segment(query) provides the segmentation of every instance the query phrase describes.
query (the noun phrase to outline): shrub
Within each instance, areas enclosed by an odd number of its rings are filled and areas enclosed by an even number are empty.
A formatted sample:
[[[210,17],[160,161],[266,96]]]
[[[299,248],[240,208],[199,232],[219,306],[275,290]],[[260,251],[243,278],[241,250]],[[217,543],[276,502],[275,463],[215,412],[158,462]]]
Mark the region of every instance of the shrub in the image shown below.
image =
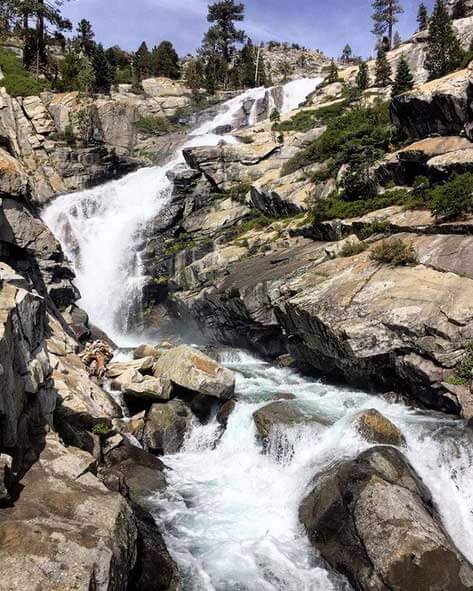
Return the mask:
[[[342,257],[351,257],[359,254],[365,251],[367,247],[365,243],[361,241],[357,242],[347,241],[344,245],[339,254]]]
[[[92,433],[103,436],[107,435],[111,430],[109,426],[105,423],[104,422],[100,422],[95,424],[92,428]]]
[[[394,129],[390,121],[389,112],[389,104],[379,102],[372,106],[353,108],[328,121],[326,130],[322,135],[284,164],[281,175],[283,176],[316,162],[322,162],[328,159],[333,159],[335,167],[339,167],[345,163],[359,163],[361,157],[364,165],[366,166],[383,156],[394,140]]]
[[[36,80],[31,73],[24,68],[20,59],[11,51],[4,49],[0,49],[0,67],[4,75],[1,85],[5,86],[7,93],[12,96],[28,96],[37,95],[47,87],[46,83]]]
[[[363,228],[360,233],[360,238],[365,239],[369,238],[371,236],[378,234],[384,234],[389,230],[390,226],[389,222],[376,220],[371,223]]]
[[[473,173],[466,173],[459,175],[455,175],[443,185],[438,186],[429,191],[429,196],[433,212],[438,218],[454,219],[473,212]]]
[[[413,265],[417,263],[416,252],[414,248],[411,244],[407,244],[399,238],[390,241],[382,240],[372,251],[370,257],[373,261],[383,264],[398,266],[402,266]]]
[[[251,183],[247,182],[240,181],[231,187],[229,191],[228,190],[228,195],[234,200],[239,202],[243,204],[245,203],[246,196],[251,189],[252,186]]]
[[[448,382],[455,385],[468,385],[472,381],[473,363],[473,343],[469,343],[465,348],[466,353],[463,359],[456,367],[452,375],[448,377]]]
[[[141,132],[148,135],[161,135],[167,133],[172,130],[172,125],[169,120],[165,117],[147,116],[141,115],[138,120],[136,124],[137,129]]]

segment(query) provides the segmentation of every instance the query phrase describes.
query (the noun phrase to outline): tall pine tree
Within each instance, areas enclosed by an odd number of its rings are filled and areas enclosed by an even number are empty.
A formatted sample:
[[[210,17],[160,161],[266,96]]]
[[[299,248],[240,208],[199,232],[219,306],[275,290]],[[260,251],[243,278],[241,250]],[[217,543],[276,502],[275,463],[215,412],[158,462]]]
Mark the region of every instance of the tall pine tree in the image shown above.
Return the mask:
[[[87,19],[82,19],[77,26],[77,31],[76,44],[81,51],[86,56],[90,58],[93,54],[95,49],[95,40],[94,42],[95,35],[93,31],[91,23]]]
[[[392,69],[387,59],[386,53],[381,46],[378,50],[375,69],[375,82],[376,86],[380,87],[384,87],[388,86],[391,82]]]
[[[145,78],[151,75],[151,55],[148,48],[146,42],[143,42],[135,54],[134,58],[133,63],[134,72],[136,80],[140,82]]]
[[[110,91],[113,80],[113,70],[107,58],[102,43],[95,46],[91,61],[95,77],[95,91],[103,93],[109,93]]]
[[[434,11],[430,20],[428,45],[425,65],[429,73],[429,78],[433,79],[441,77],[456,69],[461,65],[464,55],[460,42],[454,31],[450,17],[444,0],[436,0]]]
[[[328,75],[326,79],[327,83],[330,84],[337,82],[339,78],[339,73],[338,68],[336,62],[332,58]]]
[[[171,42],[169,41],[162,41],[158,47],[154,47],[150,58],[152,74],[156,76],[162,76],[174,79],[179,79],[180,75],[180,71],[179,58]]]
[[[413,88],[414,84],[414,80],[409,65],[403,56],[399,61],[397,69],[394,83],[392,89],[392,95],[393,97],[408,91]]]
[[[402,8],[399,0],[372,0],[372,6],[373,10],[372,19],[374,23],[373,34],[380,38],[387,33],[390,49],[393,44],[393,32],[395,24],[398,22],[398,16],[403,13],[403,8]]]
[[[344,48],[342,52],[341,61],[345,63],[349,63],[352,58],[352,54],[353,55],[351,46],[348,43]]]
[[[422,2],[420,3],[418,11],[417,20],[419,31],[423,31],[427,29],[429,24],[428,13],[427,9],[424,3]]]

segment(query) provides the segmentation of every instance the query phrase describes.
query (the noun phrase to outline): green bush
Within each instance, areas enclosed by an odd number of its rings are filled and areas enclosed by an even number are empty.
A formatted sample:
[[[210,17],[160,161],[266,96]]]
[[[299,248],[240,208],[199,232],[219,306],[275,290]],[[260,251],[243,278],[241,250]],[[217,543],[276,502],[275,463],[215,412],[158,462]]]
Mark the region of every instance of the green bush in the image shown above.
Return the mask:
[[[15,97],[22,96],[30,96],[37,95],[44,90],[48,86],[45,82],[36,80],[31,73],[24,68],[20,59],[11,51],[4,49],[0,49],[0,67],[4,75],[4,78],[1,83],[5,87],[8,94]]]
[[[371,223],[363,228],[359,234],[361,239],[366,239],[374,235],[387,233],[390,227],[389,222],[376,220]]]
[[[417,263],[416,252],[413,246],[404,242],[402,239],[399,238],[388,241],[382,240],[372,251],[370,255],[371,260],[383,264],[398,266],[402,266],[413,265]]]
[[[473,213],[473,173],[466,173],[453,176],[449,181],[430,190],[428,194],[431,204],[433,213],[439,218],[454,219],[468,214]]]
[[[389,103],[378,103],[369,107],[355,107],[328,121],[326,131],[306,148],[287,161],[283,167],[281,175],[287,175],[303,167],[308,166],[316,162],[322,162],[332,158],[336,169],[345,163],[358,163],[363,162],[365,166],[382,157],[394,140],[394,129],[390,121],[389,110]]]
[[[366,250],[367,246],[364,242],[355,242],[347,241],[339,253],[341,257],[351,257],[360,254]]]
[[[146,116],[141,115],[138,120],[136,124],[137,129],[141,132],[148,135],[161,135],[167,133],[171,131],[173,126],[170,122],[166,117]]]
[[[473,343],[468,343],[465,349],[466,353],[463,359],[456,367],[452,375],[448,377],[448,382],[455,385],[468,385],[472,381],[473,363]]]
[[[239,202],[243,204],[245,203],[246,196],[251,189],[252,185],[251,183],[247,182],[240,181],[231,187],[229,191],[228,190],[228,195],[234,200]]]
[[[95,424],[92,428],[92,433],[99,435],[104,436],[111,432],[111,428],[104,422],[100,422]]]

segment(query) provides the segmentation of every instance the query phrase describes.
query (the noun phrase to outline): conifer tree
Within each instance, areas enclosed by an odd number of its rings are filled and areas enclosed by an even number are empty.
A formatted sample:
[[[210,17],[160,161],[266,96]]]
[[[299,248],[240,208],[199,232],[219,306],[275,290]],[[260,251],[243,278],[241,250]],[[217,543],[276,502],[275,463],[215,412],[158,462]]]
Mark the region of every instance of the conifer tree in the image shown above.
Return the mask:
[[[394,35],[393,44],[393,48],[397,49],[398,48],[401,46],[402,42],[401,36],[400,35],[398,31],[396,31]]]
[[[380,47],[378,50],[375,69],[375,82],[376,86],[380,87],[384,87],[388,86],[391,82],[392,69],[387,59],[386,52]]]
[[[158,47],[154,47],[150,58],[151,68],[151,73],[156,76],[162,76],[174,79],[179,79],[180,75],[180,71],[179,58],[171,42],[169,41],[162,41]]]
[[[369,75],[368,66],[366,62],[362,61],[359,66],[358,72],[356,78],[356,84],[359,90],[362,91],[366,90],[369,86]]]
[[[393,97],[403,93],[413,88],[414,84],[414,80],[409,65],[403,56],[399,61],[396,73],[395,79],[392,90],[392,95]]]
[[[351,47],[348,43],[344,48],[342,52],[341,61],[345,63],[349,63],[352,58],[352,49]]]
[[[464,18],[467,16],[467,6],[465,0],[457,0],[453,7],[452,13],[452,17],[455,19],[459,19]]]
[[[339,75],[338,68],[336,62],[332,58],[328,75],[326,79],[327,83],[330,84],[334,83],[338,81]]]
[[[398,21],[398,16],[403,13],[403,8],[402,8],[399,0],[373,0],[372,3],[373,12],[372,19],[374,23],[373,34],[380,38],[386,34],[389,40],[389,47],[391,48],[393,44],[393,32],[394,26]]]
[[[427,29],[429,24],[428,13],[427,9],[424,3],[422,1],[419,6],[417,18],[418,28],[419,26],[419,31],[423,31]]]
[[[430,79],[434,79],[445,75],[459,67],[461,65],[464,55],[459,40],[454,31],[450,17],[444,0],[436,0],[434,11],[430,20],[429,31],[429,36],[425,66],[429,73]]]
[[[76,43],[79,49],[82,51],[84,55],[90,58],[93,54],[95,49],[95,40],[94,42],[95,35],[93,31],[91,23],[87,19],[82,19],[77,26],[77,34]]]
[[[200,89],[205,86],[205,74],[204,65],[199,58],[192,58],[186,65],[184,75],[187,86],[191,89],[195,101],[199,99],[200,93]]]
[[[234,69],[238,71],[238,80],[241,87],[246,88],[255,87],[256,67],[256,51],[252,41],[249,37],[241,51]]]
[[[94,72],[95,80],[95,91],[103,93],[109,93],[110,91],[113,80],[113,73],[111,65],[108,61],[102,44],[98,44],[94,50],[91,61]]]
[[[146,42],[143,42],[135,54],[133,64],[135,77],[138,82],[142,80],[151,74],[151,55],[147,46]]]

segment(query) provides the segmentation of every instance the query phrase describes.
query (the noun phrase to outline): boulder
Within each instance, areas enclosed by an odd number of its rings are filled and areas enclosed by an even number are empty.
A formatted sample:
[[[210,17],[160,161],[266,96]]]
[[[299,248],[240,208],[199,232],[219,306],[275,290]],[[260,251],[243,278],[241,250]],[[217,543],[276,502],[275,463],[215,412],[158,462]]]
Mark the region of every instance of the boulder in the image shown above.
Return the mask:
[[[232,372],[220,365],[209,357],[194,348],[183,345],[167,351],[159,358],[154,367],[154,376],[166,380],[170,380],[176,393],[180,388],[188,391],[223,400],[227,400],[233,396],[235,389],[235,378]]]
[[[311,490],[300,506],[299,515],[311,542],[323,558],[333,567],[345,575],[356,590],[387,591],[395,589],[405,591],[465,591],[473,589],[473,568],[458,550],[444,529],[429,492],[408,462],[395,447],[375,447],[361,454],[357,459],[338,463],[315,477]]]
[[[156,359],[160,356],[160,352],[158,348],[152,345],[145,344],[140,346],[133,351],[133,356],[134,360],[138,360],[149,357]]]
[[[405,439],[400,430],[390,421],[375,409],[371,409],[359,413],[355,418],[354,425],[361,437],[370,443],[397,446],[401,446],[405,444]]]
[[[234,411],[237,404],[237,400],[232,399],[225,402],[220,408],[217,413],[216,418],[218,422],[222,427],[226,428],[228,423],[229,418]]]
[[[177,453],[181,449],[192,422],[192,413],[183,401],[175,399],[165,404],[154,404],[151,408],[146,418],[143,437],[143,444],[146,450],[159,455],[164,455]]]
[[[422,138],[432,135],[459,135],[466,127],[469,134],[470,110],[469,106],[473,93],[473,86],[471,82],[471,72],[468,68],[418,86],[412,90],[393,98],[391,105],[391,116],[394,123],[405,135],[414,138]]]
[[[161,401],[166,401],[170,399],[172,390],[171,384],[168,380],[149,376],[141,376],[140,382],[131,380],[122,384],[122,388],[121,390],[127,403],[136,404],[151,403]]]
[[[11,476],[11,472],[13,459],[9,456],[5,454],[0,454],[0,508],[4,504],[10,501],[9,487]]]
[[[133,515],[126,501],[121,495],[108,491],[100,481],[88,471],[95,461],[92,456],[74,448],[64,448],[55,437],[50,436],[38,462],[31,468],[22,481],[22,493],[13,506],[0,511],[0,574],[1,586],[6,589],[74,589],[82,591],[126,591],[136,561],[137,541],[137,531]]]
[[[134,371],[144,375],[152,375],[155,359],[151,356],[144,357],[141,357],[133,361],[119,362],[113,362],[107,365],[106,377],[113,379],[117,379],[126,372]]]

